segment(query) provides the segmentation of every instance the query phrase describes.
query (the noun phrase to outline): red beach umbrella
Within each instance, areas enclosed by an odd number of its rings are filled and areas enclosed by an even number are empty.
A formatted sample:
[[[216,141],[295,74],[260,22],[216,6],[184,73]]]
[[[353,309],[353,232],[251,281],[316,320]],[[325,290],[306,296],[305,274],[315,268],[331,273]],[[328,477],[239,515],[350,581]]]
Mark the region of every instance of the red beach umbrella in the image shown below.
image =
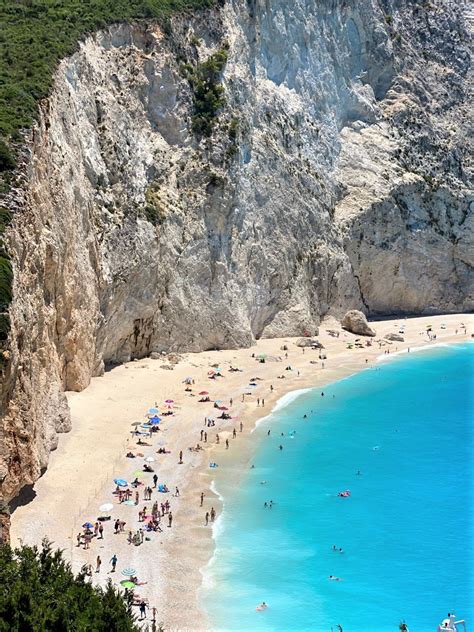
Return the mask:
[[[204,396],[210,394],[206,391],[202,391],[198,394],[201,396]]]

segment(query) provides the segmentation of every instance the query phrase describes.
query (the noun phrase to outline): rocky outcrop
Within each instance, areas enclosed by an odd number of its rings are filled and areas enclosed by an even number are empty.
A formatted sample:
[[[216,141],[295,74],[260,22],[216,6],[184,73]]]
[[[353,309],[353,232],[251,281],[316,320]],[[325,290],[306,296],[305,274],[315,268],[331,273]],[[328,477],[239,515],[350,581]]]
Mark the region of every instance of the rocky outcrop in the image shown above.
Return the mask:
[[[299,335],[316,330],[322,315],[342,316],[352,306],[371,314],[466,310],[473,309],[473,201],[468,169],[469,51],[461,13],[452,2],[413,3],[406,0],[349,0],[345,2],[296,0],[229,0],[194,18],[178,16],[163,30],[158,25],[116,25],[88,38],[57,70],[50,99],[43,104],[31,139],[21,185],[7,199],[14,216],[9,238],[15,268],[8,363],[4,378],[0,470],[3,495],[8,498],[39,476],[60,433],[71,427],[63,390],[82,390],[106,365],[161,352],[243,346],[262,336]],[[226,103],[213,123],[209,139],[195,135],[193,76],[212,55],[225,53],[227,61],[218,79],[225,89]]]
[[[359,335],[372,336],[372,337],[376,335],[376,332],[370,327],[364,314],[357,310],[349,310],[345,315],[341,323],[343,328],[348,331],[355,334]]]

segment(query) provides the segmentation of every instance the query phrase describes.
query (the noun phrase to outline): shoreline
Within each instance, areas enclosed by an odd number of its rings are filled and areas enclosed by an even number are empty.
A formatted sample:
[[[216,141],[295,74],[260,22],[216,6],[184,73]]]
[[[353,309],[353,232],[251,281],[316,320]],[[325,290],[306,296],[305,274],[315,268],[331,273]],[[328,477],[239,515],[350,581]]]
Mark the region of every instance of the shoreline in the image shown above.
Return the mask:
[[[204,527],[203,513],[214,506],[220,523],[222,500],[218,498],[215,482],[220,470],[211,470],[207,464],[215,459],[221,468],[231,468],[237,480],[246,470],[259,444],[254,439],[254,429],[274,412],[291,403],[301,392],[343,379],[377,363],[381,354],[377,341],[387,333],[397,331],[396,323],[405,322],[405,342],[386,342],[386,349],[405,348],[381,357],[386,359],[406,352],[407,346],[413,350],[469,341],[474,325],[473,315],[452,315],[373,321],[377,334],[371,347],[347,349],[347,344],[359,336],[345,332],[333,321],[321,324],[319,338],[328,357],[323,370],[317,352],[307,348],[304,354],[291,338],[260,340],[252,348],[189,354],[171,371],[160,368],[159,361],[147,359],[128,363],[94,380],[84,392],[68,394],[73,417],[73,431],[60,437],[59,448],[51,457],[50,467],[35,486],[37,497],[27,505],[21,506],[12,514],[12,542],[39,543],[46,533],[63,549],[75,572],[99,553],[105,566],[116,549],[119,560],[118,568],[132,565],[141,579],[148,582],[139,592],[158,608],[157,621],[163,621],[167,630],[210,630],[206,613],[202,609],[199,593],[215,549],[215,528]],[[111,501],[112,477],[127,476],[132,464],[124,457],[127,449],[137,449],[129,433],[131,424],[158,400],[162,403],[166,398],[174,399],[176,416],[167,420],[160,435],[172,455],[157,459],[159,477],[165,480],[171,491],[178,484],[181,497],[170,498],[174,519],[173,526],[140,547],[130,547],[122,535],[107,534],[99,549],[97,540],[88,552],[75,547],[73,538],[83,521],[93,518],[100,504]],[[188,452],[185,447],[195,445],[203,428],[202,416],[214,416],[214,409],[183,394],[185,376],[195,376],[196,390],[210,390],[212,399],[235,400],[232,410],[233,421],[208,429],[211,441],[202,452]],[[259,363],[251,355],[261,353],[282,355],[282,344],[288,345],[288,361]],[[420,333],[429,321],[438,338],[431,343],[420,339]],[[207,377],[208,368],[218,362],[225,378],[211,382]],[[248,379],[251,375],[262,378],[253,393],[242,398],[242,392],[249,392]],[[87,478],[71,500],[74,481],[88,474],[93,480]],[[245,431],[237,433],[237,451],[230,431],[242,421]],[[137,508],[127,508],[124,517],[132,528]],[[467,335],[453,333],[461,321],[467,325]],[[256,398],[263,395],[268,413],[254,403]],[[110,574],[104,569],[96,581],[103,585]],[[331,338],[325,327],[341,331],[340,338]],[[184,466],[177,466],[177,452],[184,451]],[[206,494],[203,509],[198,505],[201,490]],[[228,373],[231,364],[242,369],[242,373]],[[216,428],[221,438],[220,446],[214,443]],[[231,447],[227,452],[222,445],[228,436]],[[293,372],[284,372],[286,362],[293,366]],[[285,379],[278,379],[276,372],[285,374]],[[95,445],[91,433],[100,438]],[[446,323],[446,330],[440,330],[440,323]],[[91,459],[88,450],[96,450]],[[104,462],[97,468],[97,460]]]

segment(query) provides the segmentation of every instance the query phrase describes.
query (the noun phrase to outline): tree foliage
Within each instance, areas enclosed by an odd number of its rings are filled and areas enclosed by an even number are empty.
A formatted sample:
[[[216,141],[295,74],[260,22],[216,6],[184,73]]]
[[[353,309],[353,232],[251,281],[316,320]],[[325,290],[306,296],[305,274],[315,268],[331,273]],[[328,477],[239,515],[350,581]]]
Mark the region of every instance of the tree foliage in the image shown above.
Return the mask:
[[[91,585],[83,574],[74,576],[69,566],[64,560],[61,551],[53,551],[49,543],[44,542],[42,548],[24,546],[14,550],[8,547],[0,548],[0,632],[138,632],[138,628],[126,600],[112,585],[110,581],[105,589]]]

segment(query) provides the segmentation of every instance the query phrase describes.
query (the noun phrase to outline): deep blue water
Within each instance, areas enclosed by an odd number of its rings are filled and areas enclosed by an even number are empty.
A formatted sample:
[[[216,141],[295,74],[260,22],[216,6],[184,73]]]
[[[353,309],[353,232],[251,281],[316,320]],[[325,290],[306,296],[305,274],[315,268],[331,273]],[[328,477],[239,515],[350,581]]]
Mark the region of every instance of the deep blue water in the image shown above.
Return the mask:
[[[449,610],[468,620],[468,630],[474,630],[473,451],[473,392],[474,344],[465,344],[404,355],[323,388],[302,394],[294,402],[272,414],[256,431],[262,440],[254,458],[255,468],[248,471],[237,494],[231,477],[220,472],[215,484],[225,503],[213,560],[208,570],[212,586],[203,591],[203,600],[214,630],[305,630],[328,632],[339,623],[345,632],[397,632],[400,620],[405,619],[411,632],[432,632]],[[264,612],[255,612],[255,606],[264,600],[270,607]],[[337,491],[350,489],[350,498],[338,498]],[[264,508],[265,500],[274,500],[273,508]],[[330,574],[342,578],[341,582],[329,581]],[[333,545],[343,548],[343,554],[332,550]]]

